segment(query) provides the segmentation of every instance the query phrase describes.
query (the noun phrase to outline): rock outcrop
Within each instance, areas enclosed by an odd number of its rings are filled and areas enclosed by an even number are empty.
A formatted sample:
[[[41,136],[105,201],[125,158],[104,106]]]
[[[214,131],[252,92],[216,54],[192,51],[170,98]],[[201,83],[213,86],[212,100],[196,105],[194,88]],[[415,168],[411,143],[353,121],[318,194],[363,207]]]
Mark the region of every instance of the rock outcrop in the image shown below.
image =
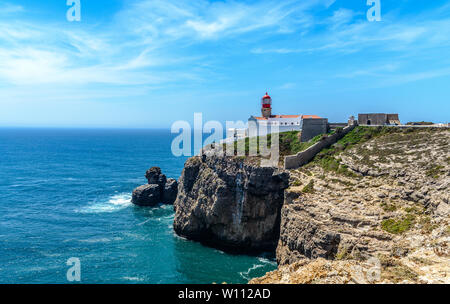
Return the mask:
[[[240,252],[274,251],[279,237],[280,219],[280,213],[284,198],[284,191],[288,186],[289,174],[283,170],[277,168],[261,167],[245,163],[242,158],[213,156],[197,156],[189,159],[186,163],[179,181],[178,195],[174,205],[175,209],[174,228],[178,235],[210,245],[224,250]]]
[[[160,167],[153,167],[148,170],[147,171],[145,176],[148,180],[148,184],[138,187],[133,191],[132,198],[132,203],[141,206],[154,206],[160,203],[173,204],[177,196],[177,192],[178,184],[176,180],[171,178],[167,179],[165,175],[161,171]]]
[[[280,237],[276,252],[279,269],[251,282],[259,283],[450,283],[450,246],[450,209],[449,205],[450,171],[450,129],[407,129],[387,128],[378,130],[372,129],[357,129],[340,143],[318,155],[314,161],[299,169],[290,171],[290,186],[285,193],[285,201],[281,213]],[[370,276],[374,273],[374,266],[379,275],[375,278]],[[346,146],[349,141],[353,145]]]
[[[330,229],[325,225],[318,224],[318,221],[305,215],[302,211],[303,204],[288,204],[292,201],[289,199],[297,193],[288,192],[286,195],[285,204],[282,210],[279,246],[277,248],[277,256],[279,264],[289,264],[307,257],[313,259],[320,258],[333,259],[337,253],[341,238],[340,234]]]
[[[137,205],[142,206],[154,206],[161,202],[161,187],[157,184],[146,184],[148,185],[143,185],[138,187],[133,191],[132,196],[132,202]]]

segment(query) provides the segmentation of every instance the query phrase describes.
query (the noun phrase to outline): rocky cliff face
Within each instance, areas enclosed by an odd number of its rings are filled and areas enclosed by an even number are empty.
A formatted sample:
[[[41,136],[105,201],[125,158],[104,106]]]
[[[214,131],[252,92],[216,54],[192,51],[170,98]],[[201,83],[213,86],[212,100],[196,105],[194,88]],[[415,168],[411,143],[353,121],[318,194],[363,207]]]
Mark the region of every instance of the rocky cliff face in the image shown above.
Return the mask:
[[[278,241],[280,224],[280,212],[284,198],[284,191],[288,186],[289,174],[277,168],[264,168],[247,164],[240,158],[233,157],[203,156],[197,156],[189,159],[186,163],[179,181],[178,195],[174,204],[175,210],[174,228],[176,233],[189,239],[200,241],[222,249],[240,252],[274,250]]]
[[[450,253],[448,245],[450,240],[450,209],[449,205],[450,171],[450,131],[446,129],[392,129],[375,131],[358,128],[329,150],[323,152],[311,163],[297,170],[290,170],[290,187],[286,192],[284,205],[281,212],[280,236],[277,251],[278,270],[252,282],[256,283],[371,283],[384,282],[437,283],[450,282]],[[376,262],[380,276],[370,277],[374,266],[366,263],[373,258]]]

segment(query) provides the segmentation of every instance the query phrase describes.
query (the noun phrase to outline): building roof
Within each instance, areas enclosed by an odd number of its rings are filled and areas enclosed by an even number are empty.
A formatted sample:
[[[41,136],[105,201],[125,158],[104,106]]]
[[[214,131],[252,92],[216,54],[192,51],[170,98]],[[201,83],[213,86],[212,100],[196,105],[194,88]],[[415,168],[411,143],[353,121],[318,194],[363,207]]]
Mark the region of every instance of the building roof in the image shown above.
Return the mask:
[[[302,119],[320,119],[322,118],[316,115],[302,115]]]

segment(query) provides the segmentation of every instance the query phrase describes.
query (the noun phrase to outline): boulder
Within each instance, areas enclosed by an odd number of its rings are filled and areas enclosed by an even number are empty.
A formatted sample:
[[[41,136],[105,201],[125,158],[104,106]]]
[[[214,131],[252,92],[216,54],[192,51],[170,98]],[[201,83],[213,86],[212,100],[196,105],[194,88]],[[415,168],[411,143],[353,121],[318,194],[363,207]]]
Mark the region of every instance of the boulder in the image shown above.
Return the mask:
[[[135,189],[132,194],[132,203],[133,203],[140,206],[154,206],[159,203],[161,202],[161,188],[159,185],[155,184],[146,184],[148,185],[143,185]]]

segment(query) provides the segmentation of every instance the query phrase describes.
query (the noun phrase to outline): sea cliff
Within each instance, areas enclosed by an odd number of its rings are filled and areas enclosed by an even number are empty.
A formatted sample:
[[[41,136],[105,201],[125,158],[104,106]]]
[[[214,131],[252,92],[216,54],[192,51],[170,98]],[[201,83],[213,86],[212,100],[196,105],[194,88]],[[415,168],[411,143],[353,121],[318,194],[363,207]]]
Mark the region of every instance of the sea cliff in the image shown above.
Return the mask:
[[[284,191],[289,185],[289,174],[282,169],[276,168],[261,167],[247,163],[241,158],[209,155],[191,157],[186,163],[179,181],[178,193],[174,206],[175,210],[174,229],[178,235],[229,251],[244,252],[275,251],[279,237],[280,221],[280,213],[284,198]]]

